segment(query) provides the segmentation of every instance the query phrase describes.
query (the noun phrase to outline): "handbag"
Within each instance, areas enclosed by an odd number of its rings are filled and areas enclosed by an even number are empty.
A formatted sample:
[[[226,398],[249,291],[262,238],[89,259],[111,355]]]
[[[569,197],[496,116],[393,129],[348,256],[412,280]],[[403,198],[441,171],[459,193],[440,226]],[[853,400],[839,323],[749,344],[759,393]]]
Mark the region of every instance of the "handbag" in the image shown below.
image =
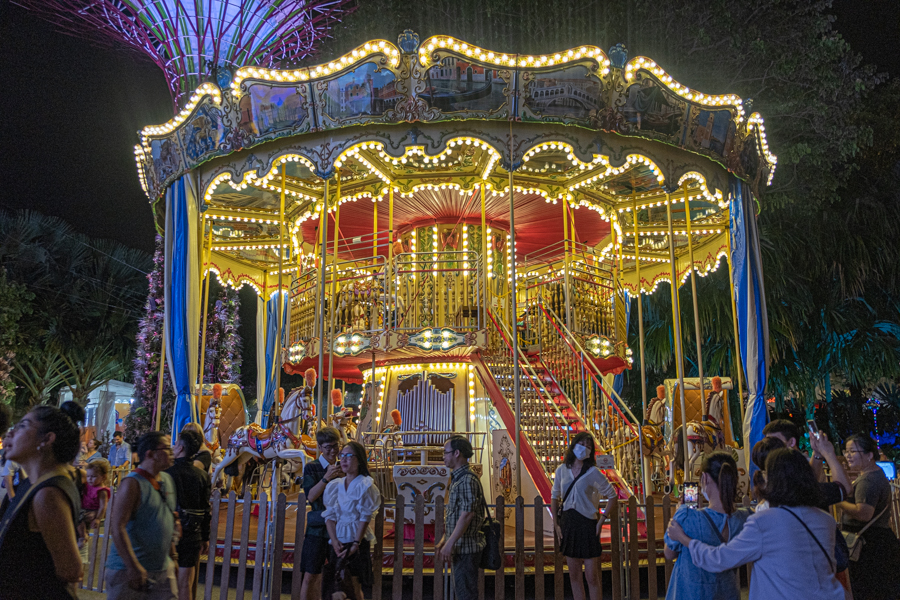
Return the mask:
[[[482,503],[485,514],[485,518],[481,527],[481,531],[485,538],[485,546],[481,555],[479,567],[483,569],[498,570],[502,563],[502,556],[501,543],[502,535],[500,523],[496,519],[491,516],[483,494],[482,495]]]
[[[557,506],[556,520],[561,529],[563,522],[562,515],[563,511],[563,507],[567,499],[577,482],[590,468],[584,465],[579,475],[575,477],[567,489],[561,502]]]
[[[871,519],[862,529],[857,532],[848,532],[842,531],[842,533],[847,545],[849,554],[849,560],[855,562],[859,560],[862,548],[866,544],[862,534],[878,520],[882,516],[886,513],[890,505],[888,505],[876,516]]]

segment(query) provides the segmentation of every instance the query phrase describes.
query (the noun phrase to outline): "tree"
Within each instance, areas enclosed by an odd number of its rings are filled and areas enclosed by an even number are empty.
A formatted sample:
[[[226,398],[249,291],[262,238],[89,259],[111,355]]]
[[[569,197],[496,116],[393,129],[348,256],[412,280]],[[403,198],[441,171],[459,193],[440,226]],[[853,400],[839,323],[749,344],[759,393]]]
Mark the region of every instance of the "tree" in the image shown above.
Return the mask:
[[[72,394],[73,400],[82,406],[86,406],[89,400],[89,394],[94,390],[104,385],[121,373],[121,364],[110,346],[102,347],[93,346],[87,353],[80,349],[67,350],[60,355],[64,367],[55,371]]]
[[[25,403],[23,409],[27,412],[33,406],[47,403],[53,390],[58,388],[66,382],[65,363],[59,354],[50,351],[44,353],[30,356],[18,361],[12,377],[25,389]]]
[[[241,385],[242,341],[240,334],[240,300],[238,292],[232,288],[224,287],[214,305],[210,307],[207,327],[206,352],[204,371],[204,383],[232,383]]]
[[[14,396],[14,384],[11,376],[13,369],[14,349],[20,340],[19,324],[23,316],[31,314],[29,303],[34,297],[24,286],[8,281],[6,270],[0,266],[0,402],[9,404]]]

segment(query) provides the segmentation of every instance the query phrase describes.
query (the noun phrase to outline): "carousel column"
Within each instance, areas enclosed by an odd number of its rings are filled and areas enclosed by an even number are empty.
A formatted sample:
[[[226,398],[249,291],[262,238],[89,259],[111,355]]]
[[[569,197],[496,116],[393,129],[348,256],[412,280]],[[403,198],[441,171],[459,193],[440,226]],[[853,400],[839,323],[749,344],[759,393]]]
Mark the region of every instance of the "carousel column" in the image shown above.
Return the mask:
[[[208,241],[208,245],[204,265],[206,269],[204,287],[201,297],[202,306],[201,317],[201,328],[202,326],[201,341],[200,362],[198,376],[198,391],[196,397],[196,403],[199,408],[202,397],[202,387],[204,379],[207,323],[209,300],[209,283],[212,275],[210,265],[212,249],[213,229],[213,224],[211,219]],[[196,412],[192,416],[192,421],[197,417]],[[201,268],[201,277],[204,271]]]
[[[329,329],[329,361],[328,372],[329,390],[335,389],[333,372],[335,328],[335,318],[338,308],[337,296],[338,296],[337,284],[338,274],[337,270],[338,260],[338,244],[340,232],[339,227],[339,220],[341,199],[340,170],[336,169],[336,183],[337,191],[335,203],[335,222],[332,258],[333,266],[331,292],[330,320]],[[327,402],[328,415],[333,414],[335,408],[332,402]]]
[[[646,419],[647,409],[647,399],[646,368],[644,356],[644,337],[642,303],[642,290],[640,258],[640,244],[638,224],[638,214],[636,201],[633,201],[632,213],[633,217],[634,246],[636,278],[638,318],[639,351],[641,378],[642,416]],[[648,467],[648,459],[644,454],[643,440],[641,438],[641,457],[644,492],[645,499],[651,487],[650,474]],[[637,424],[639,429],[642,433],[641,424]]]
[[[684,460],[683,464],[685,481],[689,481],[690,475],[688,471],[688,448],[686,406],[684,384],[682,343],[680,319],[680,311],[678,293],[678,285],[677,266],[675,252],[671,205],[671,196],[667,192],[666,197],[668,236],[668,240],[671,269],[671,285],[674,335],[676,362],[676,373],[679,384],[681,417],[682,421],[682,437]]]
[[[285,317],[284,312],[284,300],[283,279],[285,246],[284,231],[285,197],[286,177],[286,164],[282,163],[282,170],[279,221],[280,225],[279,230],[279,263],[278,286],[278,322],[276,342],[275,363],[274,367],[276,375],[275,392],[275,410],[276,420],[280,415],[281,408],[279,395],[281,374],[283,367],[283,358],[282,354],[283,344],[283,330]]]
[[[330,177],[324,177],[324,185],[323,202],[320,223],[320,235],[319,246],[320,252],[319,305],[318,323],[319,341],[318,379],[317,383],[318,387],[317,396],[318,414],[322,416],[324,407],[324,354],[326,302],[325,287],[326,283],[327,221],[327,215]],[[321,427],[327,425],[323,416]]]
[[[736,300],[734,290],[734,281],[732,261],[730,251],[727,258],[729,270],[729,287],[730,291],[735,352],[734,361],[737,378],[739,396],[738,397],[741,419],[743,425],[745,414],[745,405],[743,397],[743,381],[742,364],[740,348],[739,331]],[[728,247],[731,248],[731,235],[729,231],[727,235],[728,243]],[[743,434],[742,436],[742,445],[744,445]]]
[[[484,315],[481,319],[481,323],[486,324],[487,320],[486,314],[489,308],[489,297],[490,293],[489,286],[488,246],[488,240],[486,218],[486,209],[485,196],[486,186],[484,181],[482,180],[480,187],[481,215],[481,252],[483,288],[483,309]]]
[[[563,260],[564,278],[564,289],[565,311],[566,326],[572,331],[576,329],[572,319],[572,314],[570,294],[569,249],[569,209],[568,200],[564,197],[562,201],[563,209],[563,230],[564,256]]]
[[[702,349],[702,339],[700,327],[699,311],[696,280],[696,270],[694,262],[693,248],[691,228],[691,216],[687,186],[685,184],[684,196],[686,223],[686,230],[688,241],[688,246],[691,278],[692,296],[695,330],[695,337],[697,349],[697,357],[698,373],[700,381],[700,392],[701,404],[704,418],[706,417],[707,409],[705,402],[704,377],[704,371]],[[725,427],[721,423],[720,426]]]
[[[510,225],[510,297],[511,319],[513,366],[513,383],[515,406],[515,449],[516,471],[516,494],[522,494],[521,479],[521,416],[522,408],[521,401],[518,334],[517,329],[517,289],[515,217],[514,210],[514,171],[512,144],[512,124],[510,120],[509,173],[509,203]]]

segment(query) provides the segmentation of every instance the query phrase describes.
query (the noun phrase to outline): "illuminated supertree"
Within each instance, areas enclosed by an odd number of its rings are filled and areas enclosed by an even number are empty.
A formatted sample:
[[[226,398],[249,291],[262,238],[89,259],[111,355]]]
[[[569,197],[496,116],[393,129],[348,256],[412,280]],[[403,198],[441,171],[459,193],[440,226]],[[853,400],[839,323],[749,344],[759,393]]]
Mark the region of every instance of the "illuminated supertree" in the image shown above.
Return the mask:
[[[287,64],[314,54],[320,41],[329,35],[333,25],[356,7],[352,0],[14,0],[20,5],[56,24],[64,33],[87,39],[101,46],[129,49],[153,60],[164,71],[176,108],[184,94],[189,94],[205,80],[230,81],[235,67],[253,65],[268,67]]]

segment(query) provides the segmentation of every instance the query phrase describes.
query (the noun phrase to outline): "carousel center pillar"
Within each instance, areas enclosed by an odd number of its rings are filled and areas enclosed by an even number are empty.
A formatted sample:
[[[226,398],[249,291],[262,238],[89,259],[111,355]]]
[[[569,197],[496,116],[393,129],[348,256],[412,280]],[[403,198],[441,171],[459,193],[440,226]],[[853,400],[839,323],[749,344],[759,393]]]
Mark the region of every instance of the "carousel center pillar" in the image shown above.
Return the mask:
[[[636,200],[633,200],[632,210],[634,238],[635,268],[636,272],[637,286],[638,328],[641,381],[642,407],[643,417],[646,418],[647,412],[647,400],[646,367],[644,357],[644,337],[642,303],[642,288],[640,270],[640,249],[638,223],[638,213]],[[644,455],[643,439],[640,442],[644,494],[645,500],[650,489],[650,473]],[[632,183],[632,196],[634,197],[634,187]]]
[[[702,411],[702,416],[705,420],[707,413],[707,408],[705,403],[704,370],[702,348],[702,337],[700,327],[699,311],[696,278],[696,271],[694,261],[693,246],[691,228],[691,216],[687,186],[685,186],[684,193],[684,197],[686,221],[686,230],[688,241],[688,247],[690,266],[693,311],[694,317],[698,372],[700,383],[700,395]],[[724,427],[723,423],[718,425]]]
[[[317,383],[318,387],[317,396],[318,414],[322,415],[324,407],[324,364],[325,318],[326,312],[325,297],[327,246],[327,213],[329,193],[329,185],[330,177],[323,177],[324,185],[323,202],[319,230],[320,228],[320,258],[319,305],[317,329],[319,334],[318,379]],[[328,425],[323,414],[322,426]]]
[[[337,308],[338,250],[338,245],[340,232],[339,225],[341,194],[340,169],[338,168],[335,173],[336,183],[335,220],[332,259],[333,264],[332,275],[330,310],[329,339],[329,354],[328,372],[329,390],[335,390],[335,379],[333,373],[335,316]],[[327,402],[328,416],[334,413],[334,407],[333,403]]]
[[[671,268],[671,286],[676,369],[679,386],[679,395],[682,425],[681,424],[684,460],[683,464],[685,481],[689,481],[690,476],[688,472],[688,445],[686,408],[683,366],[683,355],[681,335],[680,313],[678,291],[678,279],[671,208],[672,200],[670,194],[666,193],[668,240]]]
[[[510,277],[511,281],[510,298],[513,364],[513,383],[515,406],[515,439],[516,485],[517,493],[521,494],[521,415],[522,409],[521,402],[519,356],[519,351],[517,325],[517,283],[516,260],[516,243],[514,201],[514,173],[512,139],[512,121],[510,121],[509,138],[509,202],[510,224]]]

